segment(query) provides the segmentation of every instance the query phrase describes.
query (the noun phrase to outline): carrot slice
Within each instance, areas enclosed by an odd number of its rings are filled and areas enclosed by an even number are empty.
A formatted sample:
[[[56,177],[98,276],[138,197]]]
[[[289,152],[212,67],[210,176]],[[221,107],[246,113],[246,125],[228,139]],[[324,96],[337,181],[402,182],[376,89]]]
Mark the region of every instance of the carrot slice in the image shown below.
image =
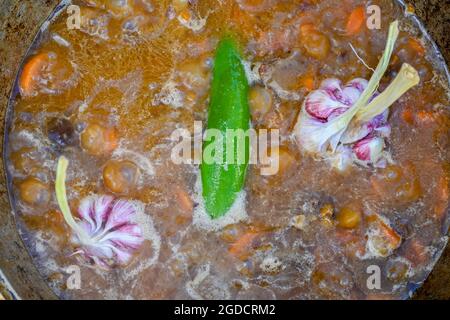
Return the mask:
[[[437,203],[434,208],[435,217],[439,219],[443,219],[444,218],[448,208],[448,202],[450,195],[450,191],[449,182],[447,177],[441,177],[439,182],[438,185],[438,196]]]
[[[398,248],[400,244],[402,239],[400,235],[392,228],[386,224],[380,219],[379,221],[380,223],[381,229],[386,236],[393,248]]]
[[[365,10],[363,6],[359,6],[352,11],[347,21],[346,30],[346,34],[349,35],[354,35],[358,33],[360,31],[365,19]]]
[[[410,108],[408,108],[402,111],[401,116],[404,122],[411,125],[414,124],[415,120],[414,114]]]
[[[315,80],[314,75],[310,74],[307,75],[303,77],[302,76],[301,82],[301,86],[305,88],[306,90],[311,91],[315,89]]]
[[[33,94],[37,87],[37,78],[41,72],[43,67],[48,63],[48,55],[44,53],[40,53],[32,57],[31,57],[24,67],[19,81],[19,85],[22,96],[29,96]]]
[[[244,260],[249,256],[249,251],[253,242],[260,233],[260,232],[253,231],[249,231],[244,234],[233,243],[228,250],[230,254],[234,256],[239,259]]]
[[[184,9],[180,14],[180,18],[186,21],[190,21],[192,17],[192,15],[189,9]]]
[[[377,224],[380,230],[389,242],[393,247],[397,247],[399,246],[402,239],[400,235],[390,226],[383,221],[377,214],[373,214],[366,217],[366,221],[370,224]]]
[[[194,205],[194,204],[191,198],[187,192],[181,187],[177,186],[175,189],[175,194],[178,201],[179,206],[183,211],[187,213],[191,213],[193,211]]]
[[[421,43],[417,39],[413,38],[409,38],[408,43],[409,46],[421,56],[422,56],[425,54],[425,50]]]
[[[421,110],[416,113],[416,117],[417,121],[421,124],[428,125],[435,123],[436,119],[435,115],[433,112],[422,110]]]

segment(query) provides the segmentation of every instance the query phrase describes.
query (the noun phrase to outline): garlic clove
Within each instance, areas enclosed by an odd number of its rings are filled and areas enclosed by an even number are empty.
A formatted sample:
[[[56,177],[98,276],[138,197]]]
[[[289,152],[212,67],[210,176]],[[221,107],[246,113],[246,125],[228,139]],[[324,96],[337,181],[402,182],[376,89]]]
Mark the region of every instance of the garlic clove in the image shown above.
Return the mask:
[[[375,164],[381,159],[385,145],[384,139],[379,137],[373,136],[369,136],[359,141],[352,146],[353,153],[357,159],[367,164]]]

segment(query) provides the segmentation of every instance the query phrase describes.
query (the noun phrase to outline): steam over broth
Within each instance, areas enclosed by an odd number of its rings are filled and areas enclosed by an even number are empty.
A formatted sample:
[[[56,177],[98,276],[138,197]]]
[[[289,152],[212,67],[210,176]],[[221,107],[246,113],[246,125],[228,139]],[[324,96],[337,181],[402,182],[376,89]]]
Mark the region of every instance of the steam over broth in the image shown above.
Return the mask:
[[[390,0],[369,1],[381,8],[381,30],[366,27],[368,1],[352,0],[193,0],[142,0],[116,1],[84,0],[71,3],[80,7],[80,28],[68,29],[69,15],[64,8],[46,27],[26,59],[17,83],[19,92],[12,102],[12,123],[9,129],[6,157],[12,197],[19,228],[42,274],[59,297],[81,299],[337,299],[406,298],[426,278],[447,242],[449,192],[450,128],[448,84],[444,70],[438,64],[439,56],[399,5]],[[250,87],[249,100],[253,128],[280,129],[279,170],[275,175],[261,175],[261,165],[250,165],[243,191],[230,211],[223,219],[211,220],[204,211],[198,165],[176,164],[171,159],[172,150],[178,142],[170,138],[174,130],[182,128],[194,134],[194,120],[206,123],[215,50],[221,38],[232,33],[241,47]],[[337,78],[344,83],[355,78],[370,79],[384,49],[389,25],[394,20],[400,20],[401,30],[390,64],[378,90],[382,92],[395,77],[403,62],[412,65],[419,72],[420,82],[391,106],[388,121],[392,131],[387,146],[392,159],[379,168],[354,164],[342,172],[331,168],[327,161],[302,152],[291,134],[304,99],[326,79]],[[68,203],[77,220],[83,218],[78,208],[85,198],[94,195],[110,195],[133,205],[135,213],[133,221],[142,231],[143,242],[126,263],[100,269],[91,255],[73,254],[78,248],[71,230],[64,220],[55,195],[56,167],[61,154],[69,160],[66,183]],[[67,268],[74,265],[80,267],[81,291],[67,286]],[[379,267],[381,289],[367,286],[374,266]]]

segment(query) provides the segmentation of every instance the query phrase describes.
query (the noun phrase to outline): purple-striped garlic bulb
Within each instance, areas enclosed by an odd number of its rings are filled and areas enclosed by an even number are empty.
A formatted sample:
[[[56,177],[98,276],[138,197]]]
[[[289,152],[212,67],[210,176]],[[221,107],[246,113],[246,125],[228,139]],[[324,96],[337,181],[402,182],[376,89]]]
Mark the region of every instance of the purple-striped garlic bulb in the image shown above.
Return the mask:
[[[369,121],[358,125],[358,128],[353,128],[353,122],[328,140],[326,133],[326,124],[338,118],[352,107],[367,87],[368,80],[357,78],[344,85],[337,79],[328,79],[322,82],[319,88],[306,97],[297,128],[297,138],[301,146],[307,151],[324,155],[324,157],[330,159],[333,166],[339,169],[344,169],[354,161],[364,165],[384,166],[387,155],[384,151],[385,147],[385,140],[390,134],[390,128],[387,122],[389,112],[386,110]],[[325,138],[318,143],[313,138],[315,130],[319,131],[318,138]],[[371,99],[379,94],[375,93]],[[323,130],[324,135],[319,134]],[[352,130],[344,130],[348,128]]]
[[[100,196],[90,196],[83,199],[80,204],[78,210],[79,219],[75,219],[71,214],[66,195],[65,184],[66,172],[68,165],[68,159],[61,157],[58,163],[56,182],[56,195],[59,206],[66,222],[72,230],[72,242],[78,247],[74,254],[80,254],[87,260],[102,268],[106,269],[118,265],[125,265],[129,263],[134,255],[143,243],[144,239],[142,231],[138,224],[134,222],[135,217],[137,213],[134,204],[128,200],[116,199],[111,196],[104,195]]]
[[[135,253],[143,243],[143,237],[141,229],[137,224],[132,222],[136,214],[136,208],[130,201],[103,195],[87,197],[82,200],[78,209],[78,214],[81,219],[78,223],[88,236],[90,240],[84,241],[78,236],[74,237],[73,242],[80,246],[76,253],[82,254],[87,259],[93,261],[98,265],[105,267],[115,264],[122,265],[128,264]]]
[[[416,70],[410,65],[405,63],[392,83],[381,93],[377,92],[378,85],[388,66],[399,31],[397,20],[391,24],[385,51],[374,73],[369,81],[359,78],[353,80],[344,85],[337,79],[328,79],[323,81],[318,89],[310,93],[305,99],[294,129],[294,134],[299,145],[305,152],[316,154],[329,161],[333,167],[343,170],[353,163],[357,163],[366,166],[384,166],[391,157],[386,150],[386,140],[390,135],[391,131],[388,123],[389,107],[411,88],[419,83],[420,79]]]

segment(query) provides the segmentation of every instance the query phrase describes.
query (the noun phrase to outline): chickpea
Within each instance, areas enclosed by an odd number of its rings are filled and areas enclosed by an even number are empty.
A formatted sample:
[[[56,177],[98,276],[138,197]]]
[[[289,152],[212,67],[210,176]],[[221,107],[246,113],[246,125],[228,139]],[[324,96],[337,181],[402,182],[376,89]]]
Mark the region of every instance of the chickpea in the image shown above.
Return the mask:
[[[250,89],[249,96],[249,100],[250,108],[253,120],[255,120],[264,115],[270,110],[272,106],[273,100],[271,93],[265,88],[261,86],[255,86]]]
[[[50,191],[48,185],[44,183],[38,179],[33,177],[29,177],[20,183],[19,188],[20,197],[26,204],[31,205],[41,206],[47,204],[50,199]]]
[[[16,151],[12,152],[11,151],[10,157],[11,161],[13,164],[15,169],[20,172],[28,174],[32,172],[35,168],[37,164],[35,160],[33,159],[32,154],[37,149],[28,147],[24,147]]]
[[[105,127],[96,123],[90,123],[86,128],[81,134],[81,145],[89,154],[94,155],[103,155],[111,153],[118,145],[118,141],[116,131],[114,128]]]
[[[263,167],[264,171],[264,175],[270,176],[271,175],[275,175],[280,176],[284,175],[295,162],[296,160],[292,154],[287,147],[282,146],[275,150],[269,150],[269,164],[264,164]]]
[[[338,226],[344,228],[349,229],[353,229],[357,227],[358,227],[361,222],[361,219],[362,215],[360,210],[348,206],[344,206],[338,213],[337,216]]]
[[[138,167],[132,162],[127,160],[121,161],[113,160],[108,161],[103,170],[103,180],[105,187],[115,193],[126,193],[132,190],[136,185],[138,181],[140,173]]]
[[[301,42],[305,49],[307,54],[312,57],[319,60],[323,60],[328,54],[330,50],[330,41],[327,36],[320,32],[315,30],[310,30],[301,34]]]
[[[367,221],[369,225],[370,229],[374,231],[368,234],[367,247],[371,253],[377,256],[381,257],[385,257],[389,256],[392,252],[400,246],[402,241],[402,237],[386,222],[377,215],[373,215],[368,217]]]
[[[22,218],[29,229],[35,230],[39,230],[56,234],[61,241],[65,241],[66,232],[68,227],[64,220],[63,216],[59,210],[51,210],[38,215],[27,215]]]
[[[402,169],[399,166],[391,165],[385,169],[383,173],[383,177],[386,181],[393,182],[399,182],[403,175]]]
[[[415,180],[405,182],[405,183],[399,186],[396,190],[396,196],[401,200],[407,202],[413,202],[417,200],[422,196],[422,192],[421,188],[420,183],[417,179],[413,179]]]
[[[372,179],[372,185],[377,193],[387,199],[395,200],[403,204],[416,201],[423,195],[421,184],[419,178],[416,174],[415,166],[408,164],[402,166],[389,166],[377,177]]]
[[[279,150],[280,163],[279,170],[279,174],[283,174],[287,172],[290,167],[294,164],[296,160],[294,156],[289,150],[287,147],[286,147],[281,146]]]

